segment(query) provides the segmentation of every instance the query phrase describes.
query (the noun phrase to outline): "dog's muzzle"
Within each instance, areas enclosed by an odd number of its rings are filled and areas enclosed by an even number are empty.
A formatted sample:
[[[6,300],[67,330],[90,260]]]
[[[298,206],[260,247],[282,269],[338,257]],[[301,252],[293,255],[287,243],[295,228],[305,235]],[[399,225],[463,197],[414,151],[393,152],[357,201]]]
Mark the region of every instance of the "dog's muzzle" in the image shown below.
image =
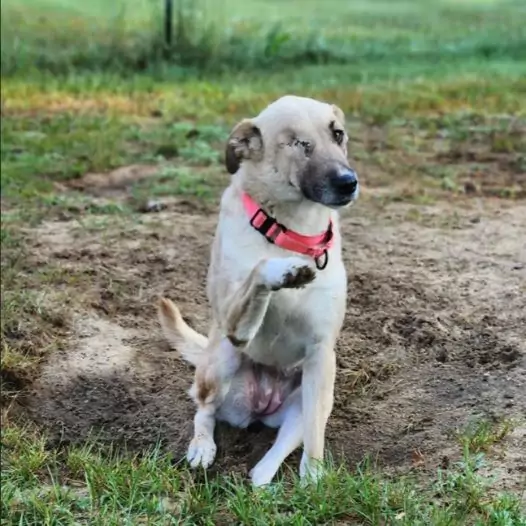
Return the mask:
[[[356,172],[346,165],[342,163],[331,163],[328,167],[327,164],[320,169],[319,165],[314,164],[310,165],[301,181],[301,188],[305,197],[310,200],[332,208],[338,208],[346,206],[357,198],[359,190],[359,184]]]
[[[359,186],[358,178],[355,171],[348,167],[341,165],[333,168],[327,173],[326,182],[327,192],[330,196],[328,204],[334,206],[344,206],[355,200],[358,194]]]

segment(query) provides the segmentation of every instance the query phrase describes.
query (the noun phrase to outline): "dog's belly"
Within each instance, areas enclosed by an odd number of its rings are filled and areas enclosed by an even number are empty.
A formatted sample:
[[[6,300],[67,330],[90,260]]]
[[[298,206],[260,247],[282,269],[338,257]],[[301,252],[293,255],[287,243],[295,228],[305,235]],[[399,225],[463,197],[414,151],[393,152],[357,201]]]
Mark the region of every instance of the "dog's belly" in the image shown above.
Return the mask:
[[[228,390],[223,401],[216,414],[217,419],[225,421],[234,426],[244,428],[254,422],[277,413],[286,402],[291,393],[301,384],[301,369],[297,368],[282,370],[264,365],[258,364],[245,357],[239,369],[232,379]]]

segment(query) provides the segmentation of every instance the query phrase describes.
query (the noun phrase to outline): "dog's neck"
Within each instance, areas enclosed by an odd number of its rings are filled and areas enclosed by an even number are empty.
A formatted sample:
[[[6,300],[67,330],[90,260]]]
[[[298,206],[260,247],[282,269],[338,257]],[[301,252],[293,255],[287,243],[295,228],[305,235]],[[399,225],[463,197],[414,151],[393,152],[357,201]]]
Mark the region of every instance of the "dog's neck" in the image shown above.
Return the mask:
[[[267,214],[269,214],[288,229],[303,235],[317,235],[327,230],[332,214],[330,209],[320,204],[304,199],[296,201],[279,201],[266,193],[260,191],[256,188],[245,190],[241,184],[238,184],[236,190],[237,199],[241,202],[242,196],[242,192],[246,191],[250,196]]]
[[[269,203],[261,206],[279,222],[284,225],[288,229],[303,235],[316,235],[325,231],[328,227],[331,216],[331,212],[327,207],[305,200],[297,202],[288,202],[275,204]]]

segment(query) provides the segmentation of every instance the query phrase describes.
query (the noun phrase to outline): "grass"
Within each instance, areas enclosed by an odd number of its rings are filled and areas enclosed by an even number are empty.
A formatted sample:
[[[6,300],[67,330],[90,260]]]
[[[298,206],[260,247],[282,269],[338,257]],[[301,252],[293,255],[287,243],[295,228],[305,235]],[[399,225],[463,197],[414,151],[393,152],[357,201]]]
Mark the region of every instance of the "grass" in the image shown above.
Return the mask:
[[[6,0],[2,5],[1,255],[2,275],[2,524],[369,524],[517,526],[525,523],[518,498],[491,490],[493,484],[479,473],[483,462],[491,462],[491,449],[505,438],[510,425],[476,424],[458,434],[460,461],[447,469],[421,476],[417,470],[404,477],[387,475],[368,461],[351,470],[336,466],[318,487],[303,488],[288,476],[267,491],[253,493],[244,481],[226,476],[210,478],[190,473],[158,448],[133,455],[120,445],[109,451],[94,441],[79,447],[54,447],[23,418],[23,394],[47,357],[64,345],[69,329],[68,310],[79,307],[67,292],[68,287],[86,290],[93,277],[64,271],[28,250],[28,236],[48,220],[74,219],[80,228],[104,235],[108,224],[132,225],[141,218],[140,204],[150,200],[163,204],[173,197],[213,202],[228,179],[222,166],[223,143],[236,119],[257,113],[263,106],[286,91],[325,99],[340,105],[348,117],[352,154],[366,187],[384,190],[362,198],[381,206],[393,200],[426,204],[438,199],[464,199],[472,183],[478,196],[524,197],[526,80],[524,5],[523,1],[354,2],[284,2],[224,0],[177,13],[174,48],[167,54],[160,40],[160,3],[73,2],[69,0]],[[132,164],[153,167],[153,175],[132,183],[116,197],[97,197],[76,185],[86,173],[99,174]]]
[[[22,4],[13,0],[6,0],[3,6],[2,29],[2,70],[8,74],[38,68],[62,73],[80,68],[91,70],[109,69],[132,70],[158,69],[165,62],[177,65],[181,71],[204,71],[272,69],[289,65],[380,61],[383,66],[395,59],[405,61],[417,56],[431,63],[454,57],[503,58],[524,59],[525,35],[521,18],[525,13],[523,2],[515,0],[496,2],[463,2],[457,5],[447,0],[431,3],[420,0],[370,3],[363,1],[343,2],[331,0],[322,9],[314,2],[265,2],[261,0],[241,4],[235,0],[190,2],[186,0],[175,1],[173,48],[166,50],[163,43],[162,3],[137,0],[133,2],[92,2],[84,7],[70,0],[31,0]]]
[[[513,422],[507,420],[503,421],[498,424],[492,424],[488,421],[484,420],[479,420],[474,422],[458,433],[457,438],[463,449],[473,454],[487,453],[493,446],[501,442],[513,429]]]
[[[2,453],[2,515],[6,524],[34,524],[57,525],[90,524],[255,524],[384,524],[449,526],[470,524],[482,526],[518,526],[525,524],[518,499],[510,495],[490,495],[489,481],[478,473],[485,463],[483,454],[472,455],[466,446],[461,459],[447,471],[439,471],[432,482],[421,483],[415,475],[394,479],[381,474],[366,460],[351,472],[344,468],[333,467],[319,484],[306,488],[297,483],[279,481],[269,489],[253,492],[244,481],[227,477],[197,477],[174,463],[172,459],[157,448],[137,455],[100,448],[93,444],[84,447],[56,450],[47,448],[45,438],[29,428],[8,426],[2,429],[3,448]]]

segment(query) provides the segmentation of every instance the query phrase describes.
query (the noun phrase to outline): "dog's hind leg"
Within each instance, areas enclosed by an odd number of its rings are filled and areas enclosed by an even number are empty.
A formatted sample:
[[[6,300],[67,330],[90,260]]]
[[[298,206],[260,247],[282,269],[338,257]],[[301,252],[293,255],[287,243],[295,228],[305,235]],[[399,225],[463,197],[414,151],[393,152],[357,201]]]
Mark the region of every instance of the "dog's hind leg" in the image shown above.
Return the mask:
[[[193,469],[200,466],[206,469],[214,462],[217,449],[214,438],[215,418],[215,406],[212,404],[204,404],[199,406],[194,417],[194,435],[188,449],[187,455],[187,459]]]
[[[196,368],[195,379],[190,392],[197,406],[197,410],[194,419],[194,435],[188,448],[187,459],[192,467],[209,467],[214,461],[217,448],[214,439],[214,432],[217,408],[221,405],[229,388],[231,380],[241,364],[240,354],[228,340],[224,339],[218,341],[218,337],[211,337],[209,347],[205,350],[206,362],[202,361]]]
[[[315,270],[308,260],[300,257],[263,259],[253,270],[247,278],[228,300],[226,308],[226,324],[227,336],[234,346],[241,347],[245,345],[254,338],[260,327],[268,307],[271,295],[275,291],[285,288],[301,288],[315,279]]]
[[[289,397],[283,408],[277,413],[263,419],[263,422],[270,427],[280,426],[276,440],[271,448],[250,472],[251,479],[254,486],[262,486],[270,483],[274,477],[284,460],[296,449],[301,445],[303,437],[303,421],[302,412],[301,389],[297,388]]]

